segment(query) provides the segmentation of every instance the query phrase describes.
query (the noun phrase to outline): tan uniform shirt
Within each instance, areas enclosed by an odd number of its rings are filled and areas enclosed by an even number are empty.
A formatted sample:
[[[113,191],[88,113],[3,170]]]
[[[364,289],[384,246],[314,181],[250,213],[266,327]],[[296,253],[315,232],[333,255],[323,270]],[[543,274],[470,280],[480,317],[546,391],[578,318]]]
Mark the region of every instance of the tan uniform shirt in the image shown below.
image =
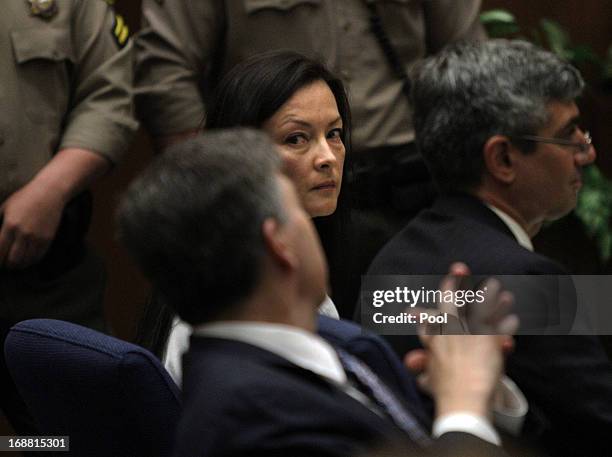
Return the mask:
[[[57,12],[47,19],[31,14],[28,2],[24,0],[2,0],[0,9],[0,202],[27,183],[52,157],[56,151],[70,147],[84,148],[100,154],[113,163],[117,162],[128,146],[137,126],[133,117],[132,90],[132,44],[123,40],[122,28],[108,4],[101,0],[55,0]]]
[[[137,102],[139,113],[153,135],[165,135],[197,128],[204,116],[206,99],[220,77],[230,68],[250,55],[273,49],[289,48],[323,60],[332,70],[342,77],[348,88],[354,122],[353,143],[355,150],[381,146],[405,144],[414,139],[408,102],[401,89],[401,83],[393,73],[370,27],[368,10],[363,0],[143,0],[144,27],[136,40],[137,68],[136,72]],[[480,0],[370,0],[376,2],[385,28],[401,60],[408,68],[416,61],[458,39],[482,39],[486,36],[478,20]]]

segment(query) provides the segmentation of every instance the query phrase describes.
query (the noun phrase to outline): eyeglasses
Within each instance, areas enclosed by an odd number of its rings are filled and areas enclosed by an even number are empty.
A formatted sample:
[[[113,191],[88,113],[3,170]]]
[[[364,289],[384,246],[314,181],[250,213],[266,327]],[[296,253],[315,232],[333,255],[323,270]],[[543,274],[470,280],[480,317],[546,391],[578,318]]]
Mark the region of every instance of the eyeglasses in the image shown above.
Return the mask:
[[[581,152],[587,152],[592,146],[592,139],[591,135],[589,131],[584,131],[583,134],[584,138],[584,142],[576,142],[559,138],[552,138],[530,135],[524,135],[516,137],[516,139],[537,142],[560,145],[564,146],[568,146],[577,148]]]

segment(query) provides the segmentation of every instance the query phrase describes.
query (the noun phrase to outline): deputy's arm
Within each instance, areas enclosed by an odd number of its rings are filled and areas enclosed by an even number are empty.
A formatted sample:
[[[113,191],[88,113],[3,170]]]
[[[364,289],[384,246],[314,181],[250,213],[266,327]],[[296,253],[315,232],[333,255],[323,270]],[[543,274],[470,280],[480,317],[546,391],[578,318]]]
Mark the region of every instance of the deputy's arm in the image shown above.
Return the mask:
[[[137,127],[133,116],[132,87],[131,44],[127,39],[127,31],[104,1],[75,1],[72,33],[75,56],[75,63],[70,79],[70,103],[65,118],[65,127],[56,153],[49,163],[27,184],[0,203],[0,213],[2,220],[0,231],[0,266],[12,269],[26,268],[42,258],[56,234],[63,210],[67,202],[105,173],[125,152]]]
[[[158,150],[172,143],[190,136],[197,132],[205,116],[205,109],[200,90],[201,84],[205,84],[207,76],[214,64],[214,53],[221,49],[223,32],[225,22],[223,1],[144,0],[142,8],[143,14],[143,26],[135,40],[136,54],[136,98],[138,113],[152,136]]]
[[[128,31],[122,19],[115,14],[105,1],[80,1],[73,23],[77,59],[72,80],[72,101],[68,112],[66,125],[58,150],[69,148],[79,148],[94,152],[107,158],[111,163],[116,164],[127,150],[137,127],[137,123],[134,118],[133,93],[133,53],[132,42],[127,36]]]
[[[74,197],[107,171],[110,167],[110,162],[102,156],[83,149],[68,148],[61,151],[26,185],[11,195],[0,208],[3,220],[0,230],[0,265],[10,269],[24,268],[37,262],[47,250],[56,233],[65,205]]]
[[[426,25],[428,53],[433,54],[439,51],[445,46],[450,43],[462,40],[471,40],[478,41],[486,39],[486,33],[480,21],[480,17],[481,0],[464,0],[460,1],[452,0],[432,0],[424,3],[426,18]]]

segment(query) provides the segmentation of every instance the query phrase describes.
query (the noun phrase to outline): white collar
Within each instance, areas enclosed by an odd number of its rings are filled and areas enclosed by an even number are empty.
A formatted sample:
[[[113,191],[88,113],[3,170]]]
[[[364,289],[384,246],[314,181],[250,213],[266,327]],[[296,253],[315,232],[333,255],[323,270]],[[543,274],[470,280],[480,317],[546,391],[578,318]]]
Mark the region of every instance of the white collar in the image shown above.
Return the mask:
[[[330,296],[326,294],[324,301],[320,304],[318,310],[319,314],[330,317],[336,319],[340,319],[340,317],[336,307]]]
[[[534,248],[530,238],[527,233],[519,223],[514,219],[506,213],[498,208],[488,204],[485,205],[490,209],[502,220],[512,233],[516,239],[518,243],[526,249],[533,252]]]
[[[194,335],[241,341],[271,352],[285,359],[302,368],[312,372],[338,385],[344,385],[347,381],[347,377],[335,351],[329,343],[315,334],[296,327],[280,324],[249,322],[222,321],[198,326],[194,328]]]

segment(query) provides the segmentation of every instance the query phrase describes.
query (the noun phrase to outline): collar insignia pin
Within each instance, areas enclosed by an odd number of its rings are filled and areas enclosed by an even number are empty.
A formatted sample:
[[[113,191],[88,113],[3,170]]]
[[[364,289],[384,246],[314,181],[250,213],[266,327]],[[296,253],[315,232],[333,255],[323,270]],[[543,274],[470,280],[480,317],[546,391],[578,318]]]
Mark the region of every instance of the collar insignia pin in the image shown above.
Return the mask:
[[[39,16],[45,19],[48,19],[54,16],[58,12],[57,4],[55,0],[29,0],[31,14],[35,16]]]

